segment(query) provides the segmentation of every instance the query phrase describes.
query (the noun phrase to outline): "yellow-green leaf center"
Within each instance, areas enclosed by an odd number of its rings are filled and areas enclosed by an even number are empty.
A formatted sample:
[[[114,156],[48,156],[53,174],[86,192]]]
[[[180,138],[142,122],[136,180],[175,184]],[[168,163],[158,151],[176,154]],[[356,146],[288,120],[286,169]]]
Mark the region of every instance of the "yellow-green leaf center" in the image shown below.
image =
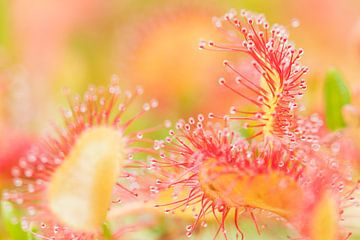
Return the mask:
[[[58,218],[62,223],[79,231],[93,232],[100,228],[106,217],[107,211],[110,205],[113,186],[115,185],[118,173],[125,158],[125,151],[124,141],[122,135],[119,131],[109,127],[94,127],[83,132],[79,137],[68,155],[54,173],[49,184],[48,192],[49,204],[51,210]]]
[[[237,168],[232,169],[222,166],[215,166],[211,163],[216,160],[209,160],[209,162],[203,165],[200,174],[200,183],[203,190],[207,196],[211,198],[215,201],[221,200],[227,207],[245,207],[247,206],[262,209],[273,212],[288,219],[295,213],[299,203],[303,198],[303,193],[295,180],[289,176],[281,172],[277,171],[266,173],[249,173],[248,171],[240,172]]]

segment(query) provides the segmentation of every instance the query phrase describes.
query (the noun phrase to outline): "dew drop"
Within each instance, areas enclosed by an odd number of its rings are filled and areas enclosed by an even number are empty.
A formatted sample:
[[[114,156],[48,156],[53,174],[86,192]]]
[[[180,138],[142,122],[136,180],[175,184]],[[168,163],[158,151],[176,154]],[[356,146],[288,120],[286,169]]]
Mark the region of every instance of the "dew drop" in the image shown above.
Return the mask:
[[[345,186],[344,187],[344,183],[340,182],[338,185],[338,189],[340,193],[341,192],[343,191]]]
[[[166,128],[170,128],[172,124],[170,120],[165,120],[164,124]]]
[[[225,82],[225,78],[221,77],[221,79],[220,77],[218,81],[219,85],[223,86],[224,85],[226,81]]]
[[[203,122],[204,120],[204,116],[201,114],[198,115],[198,120],[199,122]]]
[[[23,183],[21,179],[17,178],[15,179],[14,180],[14,184],[17,188],[18,187],[22,186]]]
[[[208,226],[206,222],[204,220],[201,224],[202,227],[206,228]]]
[[[114,84],[118,83],[120,79],[118,75],[114,74],[111,76],[111,82]]]
[[[137,86],[135,90],[137,95],[142,95],[144,93],[144,89],[140,86]]]
[[[54,235],[55,233],[56,235],[59,231],[59,226],[55,225],[53,228]]]
[[[146,102],[143,106],[143,110],[145,111],[149,111],[150,109],[150,105],[147,103]]]
[[[137,133],[136,137],[138,138],[136,139],[142,139],[143,138],[143,134],[141,133]]]
[[[300,25],[300,21],[297,19],[295,18],[291,20],[291,26],[294,28],[298,28]]]
[[[335,154],[339,152],[340,150],[340,144],[336,143],[333,143],[331,146],[331,151]]]
[[[20,176],[20,172],[19,168],[15,167],[13,169],[12,167],[11,173],[13,177],[19,177]]]
[[[158,100],[154,99],[152,99],[150,103],[150,104],[152,108],[156,108],[160,105],[159,104]]]
[[[186,227],[186,231],[191,231],[192,229],[192,225],[187,225]]]
[[[35,188],[33,184],[28,184],[28,191],[29,193],[33,193],[35,190]]]
[[[199,49],[204,49],[206,47],[207,43],[206,41],[202,40],[199,42]]]
[[[195,123],[195,119],[192,117],[189,118],[189,123],[193,125]]]
[[[27,158],[29,162],[35,162],[36,161],[36,157],[33,155],[29,155],[28,158]]]
[[[33,174],[33,170],[31,169],[26,169],[24,173],[25,176],[27,177],[31,177]]]
[[[31,206],[32,207],[28,207],[27,212],[28,210],[28,214],[31,216],[33,216],[37,213],[36,212],[35,208]]]
[[[319,151],[320,149],[320,145],[316,143],[315,143],[311,145],[312,150],[315,151]]]
[[[29,223],[24,219],[22,220],[21,221],[21,228],[26,231],[27,230],[29,229]]]
[[[65,118],[71,118],[72,116],[72,112],[70,110],[66,110],[64,113]]]
[[[45,229],[47,225],[45,223],[41,223],[40,227],[43,229]]]

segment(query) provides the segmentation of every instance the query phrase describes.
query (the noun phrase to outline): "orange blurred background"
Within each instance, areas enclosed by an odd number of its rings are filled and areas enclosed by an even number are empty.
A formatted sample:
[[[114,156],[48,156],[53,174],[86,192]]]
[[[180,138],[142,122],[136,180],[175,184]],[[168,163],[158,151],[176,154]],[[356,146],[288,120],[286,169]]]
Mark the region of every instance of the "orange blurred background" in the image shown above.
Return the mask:
[[[199,50],[198,44],[201,39],[225,39],[212,24],[212,16],[221,16],[231,8],[238,10],[243,8],[264,14],[271,23],[279,23],[289,29],[291,41],[305,50],[303,62],[311,68],[308,77],[308,91],[304,101],[308,112],[323,112],[323,84],[326,70],[335,67],[342,73],[351,89],[360,89],[360,0],[274,0],[270,1],[256,0],[212,0],[202,1],[176,0],[170,1],[156,0],[70,0],[55,1],[47,0],[0,0],[0,147],[1,184],[8,175],[10,167],[7,161],[14,162],[28,147],[28,141],[32,141],[45,132],[50,122],[59,119],[58,109],[66,103],[60,91],[64,87],[68,87],[74,92],[82,92],[91,84],[106,85],[113,74],[118,75],[124,88],[134,89],[138,84],[144,87],[147,99],[156,98],[161,102],[157,115],[152,117],[155,122],[163,122],[164,118],[175,119],[208,112],[227,113],[231,105],[238,104],[241,100],[218,85],[218,78],[226,75],[222,62],[226,58],[236,59],[240,67],[247,62],[242,56]]]

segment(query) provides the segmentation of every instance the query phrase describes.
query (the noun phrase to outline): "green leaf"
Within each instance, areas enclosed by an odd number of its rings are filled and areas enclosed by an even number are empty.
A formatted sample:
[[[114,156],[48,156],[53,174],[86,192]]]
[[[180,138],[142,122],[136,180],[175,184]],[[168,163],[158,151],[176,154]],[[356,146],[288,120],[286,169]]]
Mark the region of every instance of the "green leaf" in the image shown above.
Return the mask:
[[[350,103],[350,93],[340,73],[337,70],[333,69],[328,71],[326,75],[325,86],[325,103],[326,123],[327,127],[331,130],[336,130],[345,127],[345,123],[342,114],[342,109],[344,105]]]
[[[104,239],[109,240],[113,239],[112,238],[112,234],[110,224],[108,222],[104,222],[106,223],[103,223],[102,228]]]
[[[5,230],[9,236],[11,240],[29,240],[36,239],[30,234],[29,234],[22,229],[20,221],[20,214],[18,210],[9,202],[5,201],[1,201],[1,219],[4,225]]]

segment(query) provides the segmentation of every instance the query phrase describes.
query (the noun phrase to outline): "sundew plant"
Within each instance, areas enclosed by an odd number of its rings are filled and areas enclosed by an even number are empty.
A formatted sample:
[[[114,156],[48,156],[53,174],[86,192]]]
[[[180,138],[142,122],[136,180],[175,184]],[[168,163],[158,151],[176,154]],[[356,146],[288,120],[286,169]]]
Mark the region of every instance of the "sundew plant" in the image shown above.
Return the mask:
[[[62,90],[68,106],[60,111],[60,121],[54,118],[50,129],[46,127],[42,136],[30,137],[21,134],[0,153],[0,160],[8,163],[10,184],[4,187],[1,199],[1,216],[4,228],[4,239],[69,239],[73,240],[132,239],[266,239],[343,240],[355,239],[360,230],[359,164],[360,150],[359,138],[360,106],[336,69],[328,71],[324,85],[325,110],[313,111],[303,99],[313,85],[308,77],[312,69],[304,65],[302,58],[306,51],[298,47],[289,35],[287,27],[269,22],[264,15],[244,10],[230,10],[222,17],[212,17],[214,28],[220,35],[215,40],[201,40],[197,51],[223,61],[224,75],[218,79],[217,87],[233,100],[229,106],[211,111],[180,116],[179,120],[165,112],[159,113],[162,104],[135,83],[131,91],[124,89],[120,76],[113,75],[110,81],[102,86],[90,85],[83,94],[72,94],[69,89]],[[157,87],[167,89],[163,85],[173,83],[168,78]],[[0,124],[0,132],[6,135],[7,125]],[[219,96],[212,96],[219,102],[226,100]],[[133,67],[131,71],[142,71]],[[9,162],[16,155],[16,161]],[[205,108],[211,109],[211,103]],[[221,58],[228,56],[230,60]]]

